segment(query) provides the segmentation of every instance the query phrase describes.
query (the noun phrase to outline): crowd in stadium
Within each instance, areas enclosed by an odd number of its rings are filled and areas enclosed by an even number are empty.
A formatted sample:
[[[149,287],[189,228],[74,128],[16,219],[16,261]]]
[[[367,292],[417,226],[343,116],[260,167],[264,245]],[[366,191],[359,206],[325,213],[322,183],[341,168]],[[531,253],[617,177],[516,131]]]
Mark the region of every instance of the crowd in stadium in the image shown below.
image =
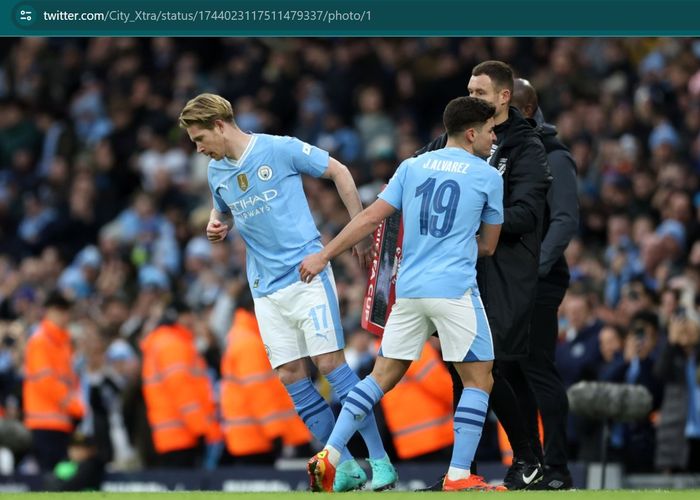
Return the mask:
[[[511,38],[321,39],[25,38],[5,41],[0,49],[0,404],[3,421],[22,419],[24,348],[45,313],[45,302],[56,287],[72,300],[68,328],[75,347],[75,364],[86,405],[75,422],[117,470],[159,466],[145,416],[142,373],[143,341],[168,315],[187,318],[194,348],[213,387],[211,397],[223,409],[228,338],[248,305],[244,244],[234,230],[223,244],[211,244],[203,234],[212,205],[206,172],[208,163],[178,126],[178,116],[187,100],[202,92],[216,92],[232,102],[237,124],[245,131],[293,136],[328,151],[351,170],[364,204],[369,205],[400,163],[442,132],[441,114],[448,100],[464,94],[472,67],[488,58],[506,61],[537,89],[542,113],[571,151],[578,168],[580,228],[565,253],[572,281],[560,310],[557,361],[566,387],[586,379],[645,385],[654,396],[653,411],[643,422],[613,425],[608,451],[631,470],[674,472],[700,468],[700,327],[696,294],[700,272],[700,39]],[[349,252],[333,261],[350,366],[366,374],[376,353],[375,341],[359,327],[366,276]],[[304,187],[321,236],[328,242],[349,219],[334,187],[326,181],[305,176]],[[600,439],[581,439],[601,433],[601,423],[571,416],[569,430],[571,460],[596,461],[600,455]],[[407,459],[444,459],[451,445],[451,428],[425,448],[386,437],[394,456]],[[227,428],[223,425],[202,443],[199,462],[209,467],[237,462],[231,445],[219,456]],[[309,437],[303,428],[292,438],[271,439],[260,458],[308,455]],[[443,370],[412,390],[442,398],[443,413],[452,415],[450,378]],[[477,459],[501,460],[494,423],[488,421]],[[404,400],[387,398],[382,404],[384,433]],[[14,456],[17,470],[37,471],[37,463],[26,450]],[[326,381],[317,379],[324,395],[333,398]],[[425,359],[439,359],[430,345]]]

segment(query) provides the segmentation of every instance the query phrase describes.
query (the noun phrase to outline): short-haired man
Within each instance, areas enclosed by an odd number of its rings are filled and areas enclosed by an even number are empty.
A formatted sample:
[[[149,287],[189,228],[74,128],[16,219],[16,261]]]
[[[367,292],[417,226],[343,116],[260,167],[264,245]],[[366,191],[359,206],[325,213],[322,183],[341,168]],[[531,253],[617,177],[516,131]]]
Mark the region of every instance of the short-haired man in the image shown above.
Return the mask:
[[[468,85],[469,95],[487,101],[497,108],[494,116],[496,141],[488,162],[501,174],[504,185],[504,218],[500,240],[492,257],[479,259],[477,263],[477,279],[493,334],[495,351],[494,384],[490,400],[493,409],[505,429],[514,452],[513,464],[506,475],[504,483],[508,489],[528,489],[542,479],[542,468],[529,442],[517,400],[509,381],[524,377],[516,361],[527,356],[529,341],[529,324],[534,305],[538,272],[540,245],[546,198],[550,177],[544,148],[533,127],[518,110],[510,105],[513,91],[513,72],[509,65],[500,61],[485,61],[474,67]],[[419,153],[444,147],[447,138],[444,134],[423,148]],[[461,378],[451,369],[455,395],[461,392]]]
[[[489,156],[494,138],[494,106],[479,99],[462,97],[453,100],[446,107],[443,118],[448,137],[445,148],[403,161],[378,200],[354,219],[323,250],[304,259],[300,270],[302,281],[309,281],[326,267],[330,260],[375,230],[379,223],[397,210],[402,210],[404,224],[403,257],[397,280],[396,301],[387,323],[378,357],[372,373],[356,385],[346,398],[326,447],[309,461],[308,470],[313,491],[331,491],[336,465],[340,459],[340,452],[383,395],[397,384],[413,360],[419,359],[424,343],[436,328],[440,331],[443,359],[453,364],[464,385],[455,414],[453,456],[442,488],[447,491],[505,489],[489,486],[480,476],[470,475],[470,466],[480,438],[493,379],[491,375],[493,348],[490,329],[477,288],[475,267],[477,256],[491,255],[496,247],[503,217],[503,184],[499,174],[482,159]]]
[[[325,445],[335,420],[330,407],[317,391],[306,371],[305,358],[309,356],[342,400],[359,379],[344,361],[344,340],[334,279],[330,265],[326,266],[312,282],[303,283],[299,280],[298,267],[304,257],[321,249],[320,235],[313,220],[302,186],[301,173],[332,180],[351,218],[360,213],[362,205],[351,175],[346,167],[323,151],[295,138],[245,133],[236,125],[230,102],[220,96],[206,93],[189,100],[178,120],[200,152],[209,156],[208,178],[214,204],[206,230],[208,240],[219,243],[226,237],[229,227],[224,218],[231,213],[236,226],[246,245],[247,273],[262,337],[272,365],[289,393],[299,414],[315,437]],[[384,449],[373,414],[359,430],[369,450],[369,460],[373,473],[372,489],[384,489],[395,485],[397,475]],[[344,447],[334,491],[344,491],[361,488],[367,479],[363,470]],[[365,242],[354,247],[363,265],[368,265],[370,245]]]
[[[556,490],[572,488],[572,480],[567,463],[567,444],[566,431],[568,411],[568,401],[564,385],[554,362],[558,331],[558,310],[569,284],[569,270],[563,253],[578,228],[578,209],[576,164],[568,149],[558,140],[556,128],[546,123],[539,109],[537,94],[533,86],[526,80],[517,77],[515,81],[512,103],[526,118],[534,120],[546,151],[548,162],[552,175],[552,182],[548,192],[542,244],[539,262],[537,291],[534,310],[530,324],[530,347],[528,357],[519,361],[521,368],[526,376],[519,387],[516,381],[514,386],[533,446],[540,450],[544,467],[544,479],[533,488]],[[540,446],[537,416],[538,409],[542,419],[544,434],[544,448]]]

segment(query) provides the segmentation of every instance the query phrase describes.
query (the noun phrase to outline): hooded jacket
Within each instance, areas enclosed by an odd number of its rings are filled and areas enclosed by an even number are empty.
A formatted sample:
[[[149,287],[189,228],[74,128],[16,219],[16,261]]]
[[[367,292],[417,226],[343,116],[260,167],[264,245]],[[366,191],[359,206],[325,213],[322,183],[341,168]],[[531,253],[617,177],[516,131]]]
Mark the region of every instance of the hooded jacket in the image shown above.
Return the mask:
[[[557,137],[557,131],[554,126],[546,123],[539,123],[536,130],[545,148],[548,164],[552,174],[552,182],[547,195],[539,269],[538,301],[549,295],[550,288],[556,288],[559,296],[568,287],[570,276],[568,266],[564,257],[564,251],[577,231],[579,222],[577,190],[577,170],[575,162],[568,149]]]

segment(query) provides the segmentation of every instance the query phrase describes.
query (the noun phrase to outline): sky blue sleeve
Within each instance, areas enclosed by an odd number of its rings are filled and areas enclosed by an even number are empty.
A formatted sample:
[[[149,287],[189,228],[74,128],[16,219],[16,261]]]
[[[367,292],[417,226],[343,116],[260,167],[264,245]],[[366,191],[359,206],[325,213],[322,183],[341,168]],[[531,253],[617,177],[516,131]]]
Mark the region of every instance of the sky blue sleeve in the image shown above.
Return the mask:
[[[406,162],[404,161],[395,172],[385,189],[378,195],[378,197],[391,205],[398,210],[402,210],[402,197],[407,167],[406,166]]]
[[[209,187],[212,194],[213,206],[216,210],[222,213],[229,213],[230,211],[224,200],[221,198],[213,187],[210,180],[208,181]]]
[[[278,154],[282,154],[291,160],[291,167],[293,171],[315,177],[319,177],[327,170],[329,161],[329,153],[326,151],[306,143],[296,138],[286,137],[281,139],[278,149]]]
[[[486,194],[486,202],[482,211],[482,215],[481,220],[488,224],[502,224],[504,219],[503,202],[503,179],[494,168],[489,167],[487,171]]]

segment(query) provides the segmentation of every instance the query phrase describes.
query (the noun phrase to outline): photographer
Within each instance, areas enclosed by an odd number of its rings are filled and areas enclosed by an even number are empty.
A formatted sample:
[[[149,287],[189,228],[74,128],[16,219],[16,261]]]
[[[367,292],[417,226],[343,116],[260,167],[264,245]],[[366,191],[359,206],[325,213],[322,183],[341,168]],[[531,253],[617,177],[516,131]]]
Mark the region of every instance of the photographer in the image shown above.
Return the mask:
[[[698,364],[700,353],[700,324],[696,316],[688,314],[689,308],[679,307],[673,317],[669,320],[668,343],[664,348],[654,368],[654,374],[666,385],[657,430],[657,445],[655,457],[655,467],[665,472],[685,471],[700,472],[700,388]]]
[[[653,367],[658,357],[659,345],[659,330],[658,315],[648,310],[642,310],[633,315],[625,338],[622,355],[608,364],[600,379],[604,381],[643,385],[649,390],[654,399],[653,408],[658,409],[663,388],[653,374]],[[654,430],[649,418],[639,422],[613,425],[611,434],[610,445],[613,449],[619,451],[620,457],[630,471],[641,471],[651,469],[654,446]]]

